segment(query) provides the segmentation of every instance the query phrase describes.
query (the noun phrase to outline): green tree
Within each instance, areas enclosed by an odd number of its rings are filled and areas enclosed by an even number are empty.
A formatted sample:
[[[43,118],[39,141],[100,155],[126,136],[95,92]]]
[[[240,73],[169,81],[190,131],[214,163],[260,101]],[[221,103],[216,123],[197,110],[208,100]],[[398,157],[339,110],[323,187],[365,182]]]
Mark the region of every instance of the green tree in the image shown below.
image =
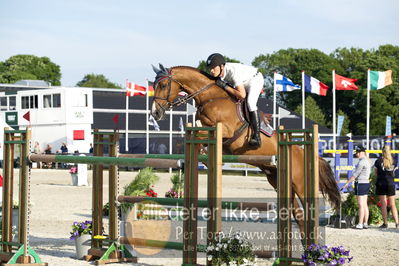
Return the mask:
[[[0,64],[0,82],[7,83],[14,83],[19,80],[43,80],[48,82],[54,85],[60,85],[61,76],[60,67],[54,63],[47,57],[39,57],[32,55],[15,55]]]
[[[317,103],[313,98],[312,96],[308,96],[305,100],[305,117],[321,125],[326,126],[327,124],[325,116],[321,110]],[[302,104],[299,104],[295,110],[295,112],[302,115]]]
[[[326,84],[331,88],[331,69],[339,69],[341,68],[337,60],[336,60],[316,49],[296,49],[291,48],[280,50],[272,54],[258,55],[251,63],[261,71],[265,78],[265,86],[266,94],[269,98],[273,93],[273,75],[275,71],[289,78],[296,84],[301,84],[301,71],[305,70],[307,75],[315,77],[322,82]],[[294,111],[301,102],[301,90],[295,90],[297,91],[278,93],[278,103]],[[313,98],[321,108],[322,112],[328,117],[331,117],[331,89],[328,92],[326,97],[315,95]]]
[[[85,75],[83,79],[76,84],[77,86],[82,87],[102,88],[120,88],[122,87],[118,85],[114,83],[113,83],[107,79],[104,75],[100,74],[96,74],[92,73],[93,74],[89,74]]]
[[[295,84],[301,84],[301,70],[305,70],[306,74],[314,77],[329,86],[327,97],[312,95],[327,120],[327,125],[331,126],[332,116],[332,68],[338,74],[346,77],[358,79],[356,83],[360,89],[356,91],[336,91],[336,110],[341,110],[348,117],[349,125],[348,131],[356,135],[364,135],[366,131],[367,83],[367,68],[378,71],[393,69],[393,84],[380,90],[370,92],[370,135],[383,135],[385,130],[385,116],[389,114],[392,118],[392,128],[398,135],[399,125],[399,84],[399,46],[383,45],[376,49],[365,50],[358,48],[339,48],[327,55],[317,49],[292,49],[280,50],[274,53],[256,56],[252,63],[263,73],[265,80],[265,89],[269,98],[273,92],[273,72],[277,72],[291,78]],[[301,103],[301,90],[278,94],[277,102],[291,110],[296,110]]]
[[[398,83],[399,79],[395,73],[399,73],[399,46],[383,45],[378,48],[364,51],[362,49],[354,48],[349,49],[345,48],[337,49],[330,55],[334,58],[337,59],[345,71],[340,75],[360,79],[355,83],[359,86],[359,91],[337,91],[337,109],[341,109],[351,118],[350,127],[351,131],[356,135],[362,135],[366,134],[367,100],[367,71],[369,67],[371,70],[382,71],[392,69],[394,74],[393,77],[393,84],[387,87],[377,91],[370,91],[370,135],[384,135],[385,131],[385,116],[388,115],[392,116],[392,127],[397,132],[399,128],[399,113],[397,109],[399,102],[399,88]]]

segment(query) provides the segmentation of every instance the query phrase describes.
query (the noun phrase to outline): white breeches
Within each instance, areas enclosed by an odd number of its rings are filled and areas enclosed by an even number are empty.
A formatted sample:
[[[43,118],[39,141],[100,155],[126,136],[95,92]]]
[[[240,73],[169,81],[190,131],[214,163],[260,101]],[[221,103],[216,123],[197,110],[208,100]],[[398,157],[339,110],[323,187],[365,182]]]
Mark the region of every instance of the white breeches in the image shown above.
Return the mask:
[[[264,85],[264,79],[262,74],[260,73],[259,73],[251,79],[245,86],[247,93],[247,100],[248,108],[250,112],[256,111],[258,109],[257,106],[258,99],[261,93],[262,89]]]

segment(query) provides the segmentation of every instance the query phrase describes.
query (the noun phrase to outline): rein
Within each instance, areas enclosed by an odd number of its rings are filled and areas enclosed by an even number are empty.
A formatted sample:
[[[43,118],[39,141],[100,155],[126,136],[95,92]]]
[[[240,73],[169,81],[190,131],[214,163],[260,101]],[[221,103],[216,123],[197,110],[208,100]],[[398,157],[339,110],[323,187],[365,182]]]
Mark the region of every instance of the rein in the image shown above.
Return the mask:
[[[206,85],[197,91],[196,91],[193,93],[185,96],[181,98],[177,98],[172,104],[171,102],[169,108],[171,108],[187,103],[187,102],[195,97],[208,89],[212,86],[215,85],[215,82],[213,82]],[[172,78],[170,79],[172,80],[179,84],[179,85],[187,90],[186,86],[180,82]]]
[[[156,81],[155,89],[156,89],[160,81],[167,78],[168,80],[168,94],[166,98],[153,96],[155,101],[157,99],[164,100],[167,102],[166,106],[161,105],[157,103],[160,107],[161,108],[166,111],[167,110],[173,109],[173,108],[187,103],[187,102],[208,89],[212,86],[216,84],[215,82],[212,82],[206,85],[200,89],[191,94],[178,98],[174,101],[173,102],[169,101],[169,99],[171,91],[171,82],[174,81],[187,91],[190,91],[188,86],[185,85],[179,81],[173,78],[171,72],[168,68],[168,73],[159,77]]]

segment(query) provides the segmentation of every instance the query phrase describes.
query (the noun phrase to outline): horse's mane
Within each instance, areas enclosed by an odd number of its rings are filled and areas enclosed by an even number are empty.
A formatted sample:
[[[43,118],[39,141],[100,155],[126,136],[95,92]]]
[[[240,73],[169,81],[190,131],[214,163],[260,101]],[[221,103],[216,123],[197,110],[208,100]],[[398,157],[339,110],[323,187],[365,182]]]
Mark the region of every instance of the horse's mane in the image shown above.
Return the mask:
[[[171,67],[170,70],[172,70],[178,68],[183,68],[192,70],[201,74],[212,80],[213,80],[217,79],[206,72],[197,68],[189,66],[173,66],[175,67]]]

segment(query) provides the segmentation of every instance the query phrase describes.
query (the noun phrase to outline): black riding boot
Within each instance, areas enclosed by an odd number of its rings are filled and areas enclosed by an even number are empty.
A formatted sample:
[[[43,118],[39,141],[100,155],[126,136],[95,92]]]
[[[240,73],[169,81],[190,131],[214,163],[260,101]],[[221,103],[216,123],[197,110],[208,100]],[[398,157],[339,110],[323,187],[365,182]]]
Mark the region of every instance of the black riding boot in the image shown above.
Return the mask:
[[[250,116],[250,121],[253,132],[251,139],[249,140],[249,144],[252,146],[257,148],[260,147],[261,143],[260,132],[260,128],[259,130],[260,125],[258,111],[251,111],[253,112],[249,112]]]

